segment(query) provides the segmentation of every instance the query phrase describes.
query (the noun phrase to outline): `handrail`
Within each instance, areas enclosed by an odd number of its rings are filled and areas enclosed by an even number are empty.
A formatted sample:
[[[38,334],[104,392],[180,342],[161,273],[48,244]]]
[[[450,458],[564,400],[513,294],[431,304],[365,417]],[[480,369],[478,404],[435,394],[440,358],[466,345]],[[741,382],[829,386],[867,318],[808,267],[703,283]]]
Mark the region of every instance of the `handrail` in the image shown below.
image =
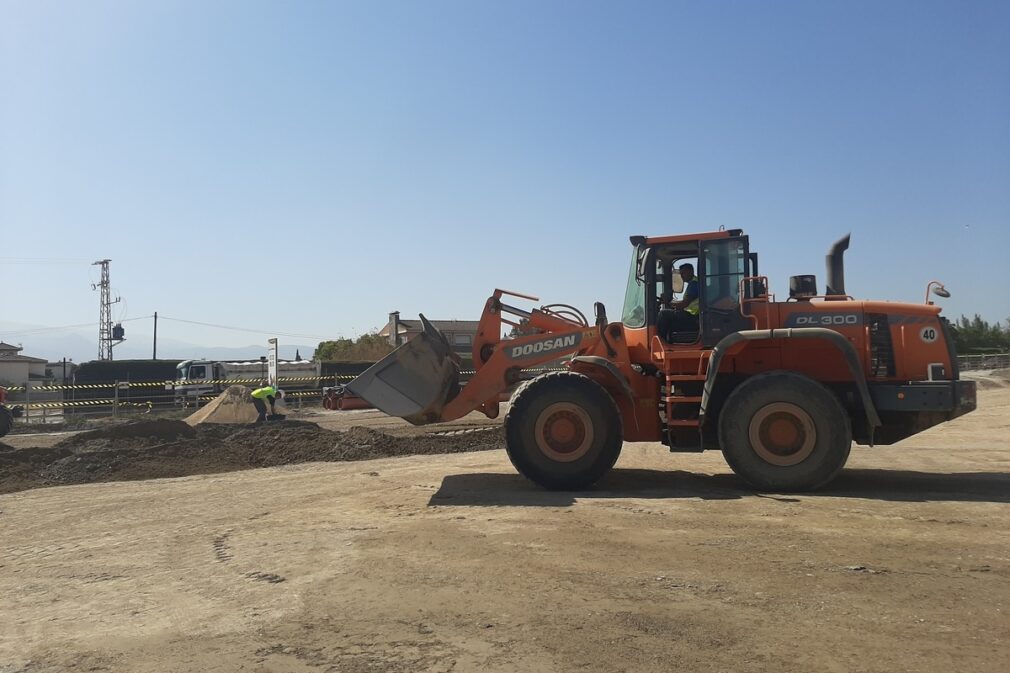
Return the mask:
[[[738,293],[740,298],[739,305],[739,310],[742,316],[751,320],[755,329],[760,325],[756,315],[744,312],[745,304],[762,302],[765,306],[766,320],[766,324],[770,325],[771,321],[770,308],[770,304],[774,302],[774,295],[769,292],[769,281],[767,276],[760,275],[756,276],[744,277],[739,281]],[[744,291],[745,284],[749,281],[762,281],[765,288],[764,294],[759,297],[747,298]]]

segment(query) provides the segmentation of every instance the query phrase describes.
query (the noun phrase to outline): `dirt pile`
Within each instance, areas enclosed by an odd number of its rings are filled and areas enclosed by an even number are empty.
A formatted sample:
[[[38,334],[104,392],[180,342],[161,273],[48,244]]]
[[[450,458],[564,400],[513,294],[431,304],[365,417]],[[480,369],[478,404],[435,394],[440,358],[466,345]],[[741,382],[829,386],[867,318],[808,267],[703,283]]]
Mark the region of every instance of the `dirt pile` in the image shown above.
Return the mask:
[[[193,426],[204,423],[231,424],[238,424],[253,423],[258,415],[252,400],[250,388],[240,385],[235,385],[229,387],[216,398],[187,418],[186,422]],[[289,413],[282,401],[278,400],[275,405],[276,413],[281,414]]]
[[[0,444],[0,494],[46,486],[173,477],[320,461],[348,461],[406,455],[453,453],[504,448],[503,434],[500,428],[449,435],[426,435],[410,437],[394,437],[364,428],[354,428],[345,432],[333,432],[308,422],[286,421],[255,426],[202,423],[194,427],[183,421],[155,420],[126,424],[78,434],[62,440],[52,447],[18,449]]]
[[[61,447],[71,447],[82,446],[95,442],[103,442],[107,445],[116,444],[135,445],[138,440],[152,444],[163,443],[180,439],[196,437],[196,431],[184,422],[170,419],[152,419],[114,425],[79,433],[62,440],[55,445]]]

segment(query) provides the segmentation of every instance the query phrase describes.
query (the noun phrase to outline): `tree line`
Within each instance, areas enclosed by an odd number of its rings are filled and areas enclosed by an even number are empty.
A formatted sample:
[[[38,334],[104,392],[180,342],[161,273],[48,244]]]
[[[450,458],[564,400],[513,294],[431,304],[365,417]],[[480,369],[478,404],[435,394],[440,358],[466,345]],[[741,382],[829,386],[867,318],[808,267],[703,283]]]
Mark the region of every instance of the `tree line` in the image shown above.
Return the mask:
[[[359,336],[357,339],[343,338],[320,342],[313,355],[313,361],[367,362],[378,361],[394,349],[386,338],[374,333]]]
[[[956,321],[952,323],[956,351],[961,354],[1004,352],[1010,352],[1010,320],[1006,321],[1006,328],[999,322],[991,324],[978,314],[970,319],[963,315]]]

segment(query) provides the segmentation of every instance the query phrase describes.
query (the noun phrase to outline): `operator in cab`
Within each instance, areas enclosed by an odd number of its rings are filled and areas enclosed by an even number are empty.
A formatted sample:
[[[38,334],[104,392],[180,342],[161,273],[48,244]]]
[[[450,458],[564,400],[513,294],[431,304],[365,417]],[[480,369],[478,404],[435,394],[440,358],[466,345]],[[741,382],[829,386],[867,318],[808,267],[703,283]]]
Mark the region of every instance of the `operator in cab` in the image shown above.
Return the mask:
[[[669,303],[660,310],[657,323],[657,328],[662,339],[670,343],[672,333],[698,333],[699,327],[700,297],[698,280],[694,273],[694,268],[692,264],[686,263],[679,267],[679,273],[685,284],[683,295],[679,301]]]
[[[255,423],[261,423],[267,420],[267,408],[266,403],[268,402],[271,417],[276,414],[275,403],[275,399],[283,399],[283,391],[276,387],[268,384],[251,392],[253,403],[258,413]]]

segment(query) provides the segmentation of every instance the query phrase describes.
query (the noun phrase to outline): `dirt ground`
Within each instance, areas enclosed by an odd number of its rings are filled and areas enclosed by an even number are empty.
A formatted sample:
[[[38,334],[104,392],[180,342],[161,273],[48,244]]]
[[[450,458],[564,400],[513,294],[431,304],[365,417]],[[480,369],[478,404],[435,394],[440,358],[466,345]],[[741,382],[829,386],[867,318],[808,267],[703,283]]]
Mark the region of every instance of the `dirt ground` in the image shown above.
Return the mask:
[[[996,384],[980,391],[980,410],[893,447],[855,448],[847,470],[827,490],[807,495],[756,495],[740,486],[718,454],[669,454],[662,445],[627,444],[616,469],[593,491],[563,494],[540,491],[515,474],[502,450],[344,462],[317,462],[174,478],[31,488],[0,496],[0,673],[66,671],[348,672],[545,671],[1003,672],[1010,647],[1010,389]],[[496,429],[433,438],[371,412],[340,412],[318,416],[325,429],[371,425],[363,436],[398,447],[443,441],[486,448]],[[136,438],[55,435],[5,437],[7,455],[41,445],[72,452],[43,466],[86,453],[130,451]],[[193,439],[155,435],[143,447],[175,443],[186,466]],[[286,450],[298,458],[312,454],[293,440]],[[488,424],[471,418],[454,431]],[[93,479],[117,478],[112,468]]]
[[[500,449],[503,445],[503,434],[500,425],[447,434],[418,434],[410,438],[398,437],[362,427],[352,427],[340,432],[325,429],[314,423],[292,420],[258,426],[247,424],[201,424],[193,427],[181,420],[153,419],[110,426],[85,432],[37,437],[25,435],[13,439],[21,448],[0,444],[0,494],[48,486],[175,477],[321,461],[355,461],[401,455],[424,455]]]

